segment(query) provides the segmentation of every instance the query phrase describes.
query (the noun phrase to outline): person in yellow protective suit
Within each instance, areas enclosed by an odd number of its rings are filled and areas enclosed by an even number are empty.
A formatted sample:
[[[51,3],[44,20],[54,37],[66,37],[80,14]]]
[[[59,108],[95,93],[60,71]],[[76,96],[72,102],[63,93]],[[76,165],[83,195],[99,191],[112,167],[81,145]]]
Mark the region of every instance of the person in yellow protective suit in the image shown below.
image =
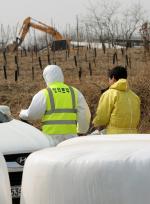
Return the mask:
[[[41,90],[36,94],[34,96],[28,109],[22,109],[19,115],[20,118],[24,120],[36,120],[41,119],[42,123],[42,132],[46,135],[50,142],[50,146],[54,146],[63,141],[77,136],[77,134],[86,134],[89,127],[91,114],[87,103],[82,93],[77,89],[64,83],[64,76],[62,70],[59,66],[55,65],[47,65],[43,71],[43,77],[46,83],[47,87]]]
[[[137,133],[137,129],[140,119],[140,100],[138,96],[131,90],[129,88],[127,80],[127,69],[121,66],[117,66],[110,70],[108,74],[109,78],[109,89],[107,90],[101,95],[96,113],[96,115],[92,123],[93,123],[94,127],[101,129],[105,128],[105,134],[120,134],[133,133]]]

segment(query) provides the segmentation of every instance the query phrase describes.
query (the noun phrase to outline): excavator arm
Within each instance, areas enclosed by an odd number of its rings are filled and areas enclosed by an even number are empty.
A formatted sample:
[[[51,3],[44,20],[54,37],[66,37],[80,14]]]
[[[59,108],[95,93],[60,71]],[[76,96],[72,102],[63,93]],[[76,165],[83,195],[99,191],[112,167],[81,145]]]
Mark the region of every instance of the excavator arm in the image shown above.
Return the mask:
[[[27,18],[23,21],[23,24],[19,32],[19,36],[21,37],[17,37],[16,40],[16,45],[15,49],[19,48],[17,47],[20,46],[23,41],[24,41],[25,37],[29,30],[30,26],[30,22],[31,18],[29,17]]]
[[[30,27],[31,27],[38,30],[49,34],[52,35],[52,36],[54,40],[52,44],[52,51],[58,50],[62,50],[70,48],[69,47],[69,42],[65,39],[63,37],[57,30],[52,27],[45,24],[30,17],[27,17],[23,22],[23,24],[19,32],[19,34],[17,38],[16,39],[14,47],[14,51],[17,50],[20,45],[21,45],[25,38],[27,33],[29,32]]]

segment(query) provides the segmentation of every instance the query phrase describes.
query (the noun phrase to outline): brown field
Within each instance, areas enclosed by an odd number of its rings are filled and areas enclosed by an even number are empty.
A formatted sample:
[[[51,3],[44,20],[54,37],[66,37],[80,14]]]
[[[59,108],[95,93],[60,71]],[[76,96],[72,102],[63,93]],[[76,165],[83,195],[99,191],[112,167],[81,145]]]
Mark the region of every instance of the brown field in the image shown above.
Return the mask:
[[[121,51],[119,48],[117,51],[118,62],[113,63],[113,55],[116,50],[110,49],[106,49],[106,53],[104,55],[103,50],[96,49],[96,56],[95,54],[95,49],[81,48],[78,50],[71,49],[69,57],[68,57],[65,51],[58,51],[54,54],[50,53],[51,64],[57,63],[56,64],[62,67],[65,77],[65,82],[78,88],[84,95],[88,103],[93,117],[95,113],[98,102],[100,95],[100,90],[107,87],[107,69],[119,64],[125,65],[127,63],[126,58],[124,53],[123,56]],[[10,106],[12,114],[14,118],[18,118],[19,113],[22,108],[24,109],[28,107],[34,94],[41,89],[45,87],[45,84],[42,77],[42,69],[48,64],[47,55],[47,50],[36,53],[27,52],[27,56],[23,53],[18,52],[18,59],[19,75],[17,81],[15,81],[15,71],[17,66],[15,62],[15,57],[16,53],[12,54],[6,52],[6,57],[7,63],[5,60],[2,53],[0,53],[0,104]],[[142,133],[146,133],[150,132],[150,84],[149,80],[150,76],[150,58],[149,54],[145,54],[143,48],[131,48],[127,50],[128,61],[128,79],[130,87],[135,92],[140,96],[141,100],[141,122],[138,130]],[[32,122],[38,129],[40,126],[40,121]],[[4,71],[3,66],[6,65],[7,80],[4,77]],[[41,58],[42,68],[40,68],[39,61],[39,57]],[[75,65],[74,56],[76,56],[77,60],[77,66]],[[89,62],[91,65],[91,69],[92,73],[90,73]],[[32,71],[32,65],[34,72],[34,75]]]

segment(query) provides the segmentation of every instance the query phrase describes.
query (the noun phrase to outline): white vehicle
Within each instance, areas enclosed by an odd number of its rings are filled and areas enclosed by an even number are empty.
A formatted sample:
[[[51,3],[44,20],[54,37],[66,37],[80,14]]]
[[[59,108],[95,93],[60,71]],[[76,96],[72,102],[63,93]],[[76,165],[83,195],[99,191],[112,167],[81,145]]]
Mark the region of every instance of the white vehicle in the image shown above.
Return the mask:
[[[3,154],[7,164],[9,176],[11,187],[11,192],[13,200],[15,204],[19,203],[21,190],[21,183],[23,168],[25,161],[29,154],[33,152],[44,148],[49,147],[49,142],[48,140],[42,132],[36,128],[28,124],[18,120],[12,118],[9,107],[7,106],[0,106],[0,152]]]

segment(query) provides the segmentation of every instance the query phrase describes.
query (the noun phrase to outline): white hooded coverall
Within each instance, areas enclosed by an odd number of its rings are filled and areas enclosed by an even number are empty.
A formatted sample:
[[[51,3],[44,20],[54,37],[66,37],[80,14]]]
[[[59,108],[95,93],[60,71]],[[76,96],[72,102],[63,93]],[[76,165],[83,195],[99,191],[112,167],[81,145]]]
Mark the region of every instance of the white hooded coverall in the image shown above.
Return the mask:
[[[28,109],[22,109],[20,113],[19,117],[24,120],[36,120],[41,119],[44,114],[46,110],[46,99],[44,95],[43,90],[41,90],[36,94],[35,94]],[[77,89],[78,95],[77,114],[77,124],[78,129],[77,132],[83,134],[87,132],[89,128],[90,120],[91,116],[89,108],[87,103],[84,97],[80,91],[78,90]],[[47,85],[56,82],[64,82],[64,77],[62,71],[60,67],[56,65],[49,65],[47,66],[46,66],[43,72],[43,77]],[[54,146],[63,141],[70,138],[78,136],[76,135],[47,135],[48,138],[50,142],[50,146]]]

